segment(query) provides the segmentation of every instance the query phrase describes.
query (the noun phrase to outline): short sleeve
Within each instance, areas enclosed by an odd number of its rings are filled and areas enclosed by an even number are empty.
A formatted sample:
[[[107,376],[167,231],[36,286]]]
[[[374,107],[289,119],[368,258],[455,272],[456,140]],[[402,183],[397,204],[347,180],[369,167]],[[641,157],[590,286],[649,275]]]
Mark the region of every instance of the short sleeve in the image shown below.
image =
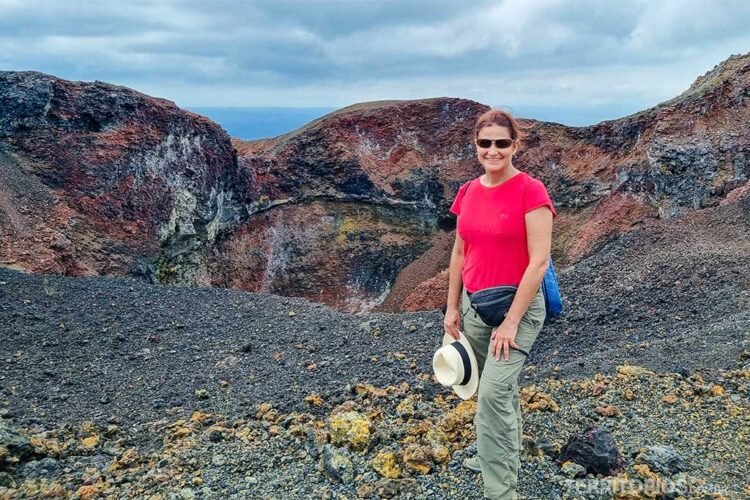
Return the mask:
[[[452,205],[450,208],[450,212],[456,215],[460,215],[461,209],[461,204],[469,184],[469,182],[463,184],[459,189]]]
[[[536,179],[531,179],[531,182],[529,183],[525,192],[524,201],[524,212],[527,213],[535,209],[546,205],[552,213],[553,217],[556,217],[556,210],[548,193],[543,183]]]

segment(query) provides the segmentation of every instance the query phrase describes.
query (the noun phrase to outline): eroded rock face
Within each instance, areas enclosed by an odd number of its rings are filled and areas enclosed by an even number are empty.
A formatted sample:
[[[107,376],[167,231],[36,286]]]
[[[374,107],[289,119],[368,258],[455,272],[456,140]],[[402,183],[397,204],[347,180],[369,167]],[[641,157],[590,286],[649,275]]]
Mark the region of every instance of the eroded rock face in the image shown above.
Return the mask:
[[[230,287],[304,297],[354,312],[379,305],[382,310],[415,310],[442,307],[447,289],[447,272],[455,222],[448,209],[460,184],[483,173],[472,144],[474,119],[488,107],[473,101],[447,98],[367,103],[342,109],[284,136],[256,141],[231,141],[219,127],[206,119],[180,110],[171,103],[108,84],[68,82],[36,73],[0,72],[0,255],[3,265],[32,271],[71,274],[143,274],[155,281]],[[635,115],[582,128],[522,120],[528,133],[515,165],[544,181],[558,208],[552,251],[560,271],[634,228],[661,218],[677,217],[698,209],[738,201],[748,195],[750,56],[737,56],[725,61],[676,98]]]
[[[133,272],[156,276],[155,260],[163,251],[167,254],[198,252],[241,213],[243,207],[235,202],[244,197],[231,142],[222,128],[204,118],[181,110],[169,101],[152,98],[122,87],[101,83],[69,82],[35,72],[0,72],[0,230],[3,234],[0,256],[3,265],[35,272],[116,275]]]
[[[526,122],[528,136],[516,162],[519,168],[544,181],[558,209],[553,239],[553,256],[561,269],[597,251],[602,246],[634,228],[660,219],[680,217],[692,211],[725,203],[733,203],[748,195],[747,183],[750,173],[750,55],[732,57],[701,77],[683,94],[658,106],[618,120],[607,121],[591,127],[575,128],[543,122]],[[429,276],[400,302],[400,310],[436,309],[444,304],[448,283],[447,273]]]
[[[474,119],[487,108],[479,103],[458,99],[430,99],[418,101],[366,103],[337,111],[292,133],[274,139],[248,142],[235,141],[240,163],[251,180],[248,203],[252,217],[221,242],[217,259],[209,264],[214,269],[206,273],[211,283],[306,297],[352,311],[372,308],[388,296],[399,273],[434,245],[435,236],[453,225],[447,209],[457,188],[467,176],[481,173],[471,144]]]

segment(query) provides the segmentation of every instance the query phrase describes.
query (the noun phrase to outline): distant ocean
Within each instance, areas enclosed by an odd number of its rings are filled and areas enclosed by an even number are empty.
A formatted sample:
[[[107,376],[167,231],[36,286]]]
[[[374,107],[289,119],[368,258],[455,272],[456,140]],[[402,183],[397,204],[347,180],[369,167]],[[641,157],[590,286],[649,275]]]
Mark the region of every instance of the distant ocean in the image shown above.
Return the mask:
[[[187,107],[190,111],[207,117],[220,125],[228,132],[231,137],[247,140],[274,137],[294,130],[337,109],[326,107],[304,108],[270,107]]]
[[[288,107],[188,107],[188,109],[211,119],[220,125],[233,137],[247,140],[274,137],[294,130],[337,109],[329,107],[292,108]],[[542,106],[520,106],[508,108],[518,117],[561,123],[570,126],[584,126],[596,124],[604,120],[616,119],[647,108],[631,104],[614,103],[602,105],[589,105],[582,108]]]

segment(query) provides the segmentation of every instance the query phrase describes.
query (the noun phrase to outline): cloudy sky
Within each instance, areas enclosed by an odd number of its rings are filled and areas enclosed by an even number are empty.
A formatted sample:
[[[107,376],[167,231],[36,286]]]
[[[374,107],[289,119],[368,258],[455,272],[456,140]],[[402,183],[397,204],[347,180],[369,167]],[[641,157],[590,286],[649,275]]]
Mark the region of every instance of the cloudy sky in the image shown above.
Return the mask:
[[[83,0],[0,0],[0,70],[36,70],[75,80],[102,80],[132,87],[149,94],[170,99],[182,106],[248,106],[339,107],[361,101],[449,96],[474,99],[490,105],[508,107],[521,115],[567,122],[590,122],[622,116],[661,102],[682,92],[699,76],[730,55],[750,52],[750,2],[743,0],[616,0],[426,0],[130,0],[126,2]]]

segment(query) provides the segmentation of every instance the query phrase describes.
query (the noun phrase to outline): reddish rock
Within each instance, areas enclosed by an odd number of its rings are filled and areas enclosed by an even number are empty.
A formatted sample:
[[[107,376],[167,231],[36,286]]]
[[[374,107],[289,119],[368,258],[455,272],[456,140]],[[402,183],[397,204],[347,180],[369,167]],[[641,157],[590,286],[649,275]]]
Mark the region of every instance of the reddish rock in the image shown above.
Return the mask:
[[[175,240],[192,251],[201,246],[201,240],[223,222],[237,181],[236,162],[229,138],[221,128],[204,118],[181,110],[169,101],[152,98],[125,88],[98,82],[92,83],[70,82],[35,72],[0,72],[0,232],[4,235],[0,247],[0,262],[9,267],[31,271],[84,275],[88,274],[117,275],[132,272],[155,274],[147,269],[164,248],[172,252]]]
[[[488,107],[468,100],[447,98],[366,103],[344,108],[286,135],[258,141],[231,141],[218,126],[171,103],[108,84],[68,82],[36,73],[2,72],[0,76],[0,259],[5,266],[34,271],[74,274],[144,274],[157,281],[232,287],[306,297],[352,311],[380,306],[380,310],[413,310],[442,307],[447,289],[446,274],[456,222],[447,210],[460,184],[481,174],[472,143],[474,119]],[[545,182],[558,208],[552,252],[561,271],[632,229],[660,219],[682,217],[701,208],[740,201],[748,192],[750,137],[747,97],[750,86],[750,56],[734,56],[700,78],[685,93],[656,107],[621,119],[579,128],[522,119],[529,134],[515,164]]]

